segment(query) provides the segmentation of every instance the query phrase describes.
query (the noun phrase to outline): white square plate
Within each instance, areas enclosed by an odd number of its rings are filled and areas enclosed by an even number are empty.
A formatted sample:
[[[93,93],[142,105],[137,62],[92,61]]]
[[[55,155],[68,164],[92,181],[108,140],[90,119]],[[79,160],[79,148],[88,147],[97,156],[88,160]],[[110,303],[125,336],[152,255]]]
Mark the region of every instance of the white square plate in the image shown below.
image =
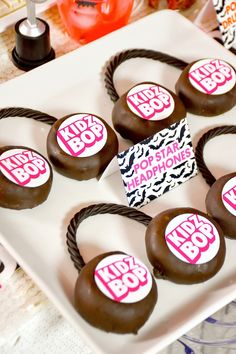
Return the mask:
[[[216,311],[236,297],[236,270],[235,265],[236,241],[227,240],[227,253],[224,266],[216,276],[205,283],[190,286],[178,285],[162,280],[157,280],[159,295],[158,302],[151,317],[137,335],[122,335],[108,334],[93,328],[82,320],[73,307],[73,291],[77,273],[69,257],[65,243],[65,235],[68,222],[76,212],[85,206],[99,202],[111,202],[127,204],[120,175],[118,172],[99,182],[95,179],[83,182],[79,182],[68,179],[55,172],[51,194],[45,203],[31,210],[17,211],[4,209],[0,209],[0,241],[11,253],[25,270],[54,303],[65,317],[78,329],[78,333],[96,353],[134,353],[138,354],[155,353],[169,344],[211,314]],[[139,48],[160,50],[188,62],[205,57],[214,57],[224,59],[236,67],[236,57],[176,12],[165,10],[151,15],[106,36],[0,86],[1,107],[14,106],[34,108],[51,114],[59,118],[67,114],[84,111],[94,113],[106,119],[109,123],[113,105],[104,88],[104,64],[114,55],[124,49]],[[134,221],[117,216],[103,215],[84,220],[78,232],[78,242],[86,261],[99,253],[118,249],[138,257],[151,269],[146,256],[144,241],[145,228]],[[123,63],[117,70],[115,80],[118,92],[122,93],[136,83],[147,80],[155,81],[173,90],[180,71],[167,65],[145,59],[137,59]],[[46,155],[46,138],[50,127],[45,124],[22,118],[2,119],[0,133],[0,145],[12,144],[27,145]],[[163,210],[173,207],[188,206],[205,210],[204,200],[208,188],[202,177],[199,175],[147,205],[142,210],[152,216]],[[235,170],[235,136],[215,138],[206,148],[207,163],[216,177]],[[221,116],[210,118],[199,117],[188,114],[188,119],[194,146],[202,133],[211,127],[223,124],[236,124],[236,107],[229,112]]]

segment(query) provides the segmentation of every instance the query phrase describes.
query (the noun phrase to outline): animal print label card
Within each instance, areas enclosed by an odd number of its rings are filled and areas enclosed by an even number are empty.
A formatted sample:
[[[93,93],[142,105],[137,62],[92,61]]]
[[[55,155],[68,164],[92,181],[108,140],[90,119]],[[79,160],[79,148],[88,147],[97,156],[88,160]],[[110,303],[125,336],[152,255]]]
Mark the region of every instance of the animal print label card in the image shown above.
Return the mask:
[[[215,9],[216,13],[216,15],[222,37],[223,42],[225,47],[228,49],[232,47],[236,40],[236,2],[233,0],[213,0],[213,5]]]
[[[188,180],[197,174],[197,166],[193,150],[189,128],[186,119],[175,123],[141,142],[134,145],[128,149],[118,154],[118,162],[129,206],[139,208]]]

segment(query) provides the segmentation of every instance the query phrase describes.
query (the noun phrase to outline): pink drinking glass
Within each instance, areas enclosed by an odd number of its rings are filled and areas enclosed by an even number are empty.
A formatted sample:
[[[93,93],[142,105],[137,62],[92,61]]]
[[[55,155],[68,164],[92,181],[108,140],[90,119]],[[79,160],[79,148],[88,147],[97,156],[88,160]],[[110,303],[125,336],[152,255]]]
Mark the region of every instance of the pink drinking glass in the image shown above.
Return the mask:
[[[93,0],[89,1],[71,0],[57,0],[57,4],[59,13],[69,35],[74,39],[82,43],[87,43],[121,27],[127,24],[133,7],[134,0]]]

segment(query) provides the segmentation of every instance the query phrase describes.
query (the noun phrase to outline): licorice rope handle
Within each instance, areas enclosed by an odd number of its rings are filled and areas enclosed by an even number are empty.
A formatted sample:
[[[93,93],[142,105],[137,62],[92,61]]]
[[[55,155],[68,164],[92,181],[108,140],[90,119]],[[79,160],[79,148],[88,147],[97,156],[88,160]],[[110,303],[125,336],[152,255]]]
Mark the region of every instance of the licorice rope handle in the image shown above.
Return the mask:
[[[117,54],[115,57],[110,60],[106,68],[105,73],[105,87],[109,96],[114,103],[120,98],[115,88],[114,83],[113,76],[114,78],[114,73],[118,66],[125,61],[134,58],[146,58],[156,60],[170,65],[183,70],[188,64],[188,63],[164,53],[157,51],[153,50],[139,49],[130,49],[132,50],[127,50]]]
[[[83,258],[80,253],[77,243],[76,238],[76,233],[78,228],[82,221],[91,216],[102,214],[117,214],[137,221],[146,226],[148,225],[152,218],[152,217],[140,211],[133,208],[122,205],[111,203],[100,203],[98,204],[94,204],[82,209],[77,213],[73,217],[70,222],[67,229],[66,240],[68,251],[76,269],[80,272],[83,267],[84,267],[85,263]]]
[[[40,111],[28,108],[16,107],[8,107],[6,108],[0,109],[0,119],[11,117],[22,117],[34,119],[34,120],[45,123],[51,125],[58,120],[56,118]]]
[[[196,147],[195,152],[195,156],[198,168],[206,182],[211,187],[216,180],[216,179],[207,167],[204,158],[204,148],[207,142],[213,138],[224,134],[236,134],[236,126],[232,125],[223,125],[225,126],[220,126],[209,130],[204,134],[202,136],[199,140]]]

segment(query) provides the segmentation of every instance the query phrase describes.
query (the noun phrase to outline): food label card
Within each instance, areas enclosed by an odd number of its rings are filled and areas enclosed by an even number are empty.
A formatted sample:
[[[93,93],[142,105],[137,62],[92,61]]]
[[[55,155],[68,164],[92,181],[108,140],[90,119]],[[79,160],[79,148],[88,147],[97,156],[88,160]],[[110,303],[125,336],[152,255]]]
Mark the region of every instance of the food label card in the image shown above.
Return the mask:
[[[216,12],[217,19],[219,23],[220,31],[222,35],[222,39],[225,47],[228,49],[232,47],[236,40],[236,2],[232,0],[213,0],[213,4]]]
[[[128,149],[118,154],[118,162],[129,206],[134,207],[141,207],[158,197],[188,180],[197,174],[197,166],[193,150],[189,128],[186,119],[175,123],[141,142],[134,145]]]

